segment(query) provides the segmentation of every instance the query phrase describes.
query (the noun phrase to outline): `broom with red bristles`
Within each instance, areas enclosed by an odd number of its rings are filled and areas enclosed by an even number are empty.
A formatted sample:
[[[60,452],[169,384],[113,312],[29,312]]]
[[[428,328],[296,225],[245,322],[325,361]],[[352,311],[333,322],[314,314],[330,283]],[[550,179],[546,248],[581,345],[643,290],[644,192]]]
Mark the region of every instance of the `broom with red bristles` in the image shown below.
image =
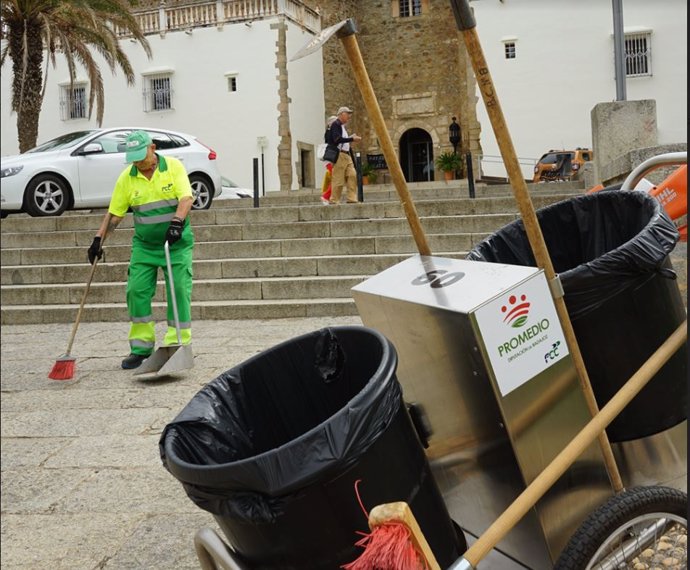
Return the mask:
[[[375,506],[367,517],[371,533],[358,533],[364,536],[355,544],[365,549],[355,561],[341,566],[342,570],[441,570],[407,502],[394,502]],[[367,514],[361,502],[357,488],[358,480],[355,484],[356,493],[365,515]]]
[[[91,284],[99,258],[96,257],[91,267],[91,269],[82,298],[81,302],[71,334],[66,352],[57,359],[47,378],[55,380],[68,380],[73,378],[76,364],[76,358],[71,356],[71,352],[77,329],[80,322],[81,316]],[[102,246],[104,240],[100,241]]]

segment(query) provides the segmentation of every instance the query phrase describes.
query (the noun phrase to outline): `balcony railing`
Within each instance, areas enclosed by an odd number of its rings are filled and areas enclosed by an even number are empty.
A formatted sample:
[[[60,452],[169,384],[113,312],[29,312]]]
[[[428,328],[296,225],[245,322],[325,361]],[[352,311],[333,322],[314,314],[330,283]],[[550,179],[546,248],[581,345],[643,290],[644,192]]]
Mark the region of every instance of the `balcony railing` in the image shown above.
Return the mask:
[[[321,19],[319,13],[306,6],[299,0],[210,0],[206,2],[184,6],[166,7],[163,3],[157,8],[138,11],[134,14],[144,34],[148,35],[158,33],[162,36],[167,32],[172,31],[188,30],[199,27],[217,26],[221,28],[223,24],[262,19],[282,15],[311,32],[318,33],[321,29]],[[116,29],[117,36],[121,38],[132,36],[126,30]]]

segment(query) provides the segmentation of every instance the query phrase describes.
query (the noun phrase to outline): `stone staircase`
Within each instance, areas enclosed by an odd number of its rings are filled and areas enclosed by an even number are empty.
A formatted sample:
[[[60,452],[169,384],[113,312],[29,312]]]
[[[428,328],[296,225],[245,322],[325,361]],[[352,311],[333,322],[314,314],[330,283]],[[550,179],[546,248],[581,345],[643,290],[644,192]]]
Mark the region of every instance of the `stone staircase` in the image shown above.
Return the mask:
[[[208,210],[191,213],[196,242],[194,260],[193,320],[357,315],[350,288],[367,278],[418,252],[393,185],[366,186],[364,204],[323,207],[317,189],[270,194],[260,199],[260,208],[253,208],[253,200],[218,201]],[[34,218],[14,214],[2,220],[1,262],[2,324],[73,323],[90,269],[85,255],[105,210],[67,213],[60,217]],[[510,186],[476,186],[476,198],[469,199],[466,181],[409,184],[432,254],[461,259],[474,244],[519,216]],[[104,245],[105,257],[97,268],[81,321],[126,322],[125,285],[132,230],[131,216],[127,217]],[[544,185],[528,185],[536,209],[583,192],[580,182]],[[166,313],[162,272],[153,308],[156,319],[163,320]]]

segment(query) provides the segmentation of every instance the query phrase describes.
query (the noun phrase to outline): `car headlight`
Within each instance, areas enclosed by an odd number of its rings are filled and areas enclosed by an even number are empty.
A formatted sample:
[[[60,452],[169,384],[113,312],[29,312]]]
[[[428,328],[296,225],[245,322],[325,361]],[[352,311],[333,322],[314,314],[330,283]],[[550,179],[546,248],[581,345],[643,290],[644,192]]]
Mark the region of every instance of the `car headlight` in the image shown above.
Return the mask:
[[[0,172],[0,178],[3,178],[15,175],[20,172],[23,168],[23,166],[14,166],[10,167],[2,168]]]

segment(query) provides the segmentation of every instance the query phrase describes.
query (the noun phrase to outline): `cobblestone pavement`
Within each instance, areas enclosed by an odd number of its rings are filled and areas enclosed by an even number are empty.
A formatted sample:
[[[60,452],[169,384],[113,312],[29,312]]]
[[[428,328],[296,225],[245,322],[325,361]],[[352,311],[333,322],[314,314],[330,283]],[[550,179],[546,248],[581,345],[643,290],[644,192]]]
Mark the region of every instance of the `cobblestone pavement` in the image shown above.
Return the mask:
[[[162,467],[157,445],[162,430],[206,383],[260,351],[297,335],[331,325],[362,324],[358,317],[242,321],[201,321],[194,324],[195,368],[167,379],[143,381],[120,368],[120,361],[127,353],[128,323],[81,323],[72,353],[77,359],[73,381],[50,381],[47,376],[57,358],[65,351],[72,325],[3,326],[1,330],[1,447],[2,491],[1,498],[2,570],[32,569],[160,569],[175,570],[200,569],[193,547],[194,532],[205,526],[218,529],[212,516],[192,503],[177,480]]]

